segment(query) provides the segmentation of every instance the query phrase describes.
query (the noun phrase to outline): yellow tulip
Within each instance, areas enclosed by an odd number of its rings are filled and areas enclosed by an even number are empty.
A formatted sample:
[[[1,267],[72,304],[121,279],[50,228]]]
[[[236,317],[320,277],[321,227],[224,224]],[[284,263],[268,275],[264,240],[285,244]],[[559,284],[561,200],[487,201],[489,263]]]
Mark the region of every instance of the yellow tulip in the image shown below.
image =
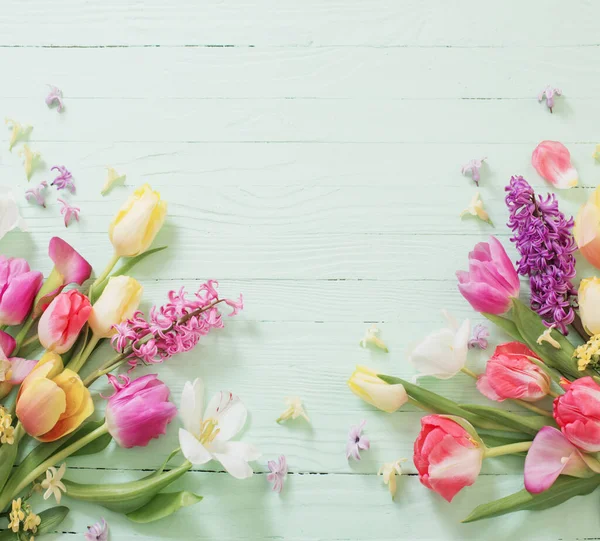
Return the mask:
[[[55,441],[77,429],[94,411],[93,401],[90,393],[76,373],[68,369],[64,369],[61,357],[56,353],[48,352],[40,360],[36,367],[24,380],[17,398],[16,413],[26,432],[40,441],[45,442]]]
[[[363,400],[381,410],[391,413],[395,412],[404,404],[408,401],[407,392],[401,384],[389,384],[378,377],[376,372],[363,366],[358,366],[350,378],[348,384],[353,393],[360,397]]]
[[[160,194],[146,184],[137,190],[132,195],[119,211],[109,226],[109,236],[115,250],[115,255],[129,257],[136,256],[144,252],[149,248],[164,222],[167,210],[167,204],[160,199]]]
[[[581,253],[587,261],[597,268],[600,268],[600,185],[590,196],[587,202],[583,204],[576,218],[573,232],[576,242]]]
[[[585,329],[590,335],[595,335],[600,333],[600,279],[596,277],[583,279],[580,283],[578,293],[578,300],[580,312],[580,316]]]

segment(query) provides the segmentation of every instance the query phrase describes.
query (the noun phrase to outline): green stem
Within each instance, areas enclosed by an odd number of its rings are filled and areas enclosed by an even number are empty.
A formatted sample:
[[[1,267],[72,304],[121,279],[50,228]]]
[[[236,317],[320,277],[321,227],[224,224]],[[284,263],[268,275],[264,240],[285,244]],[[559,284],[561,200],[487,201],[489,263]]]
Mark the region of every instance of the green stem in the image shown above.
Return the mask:
[[[21,493],[27,486],[35,481],[40,476],[45,473],[47,469],[63,461],[72,454],[108,432],[106,423],[65,448],[61,451],[53,455],[34,469],[15,487],[13,487],[10,480],[6,486],[0,499],[0,510],[5,509],[11,501]]]
[[[17,356],[18,353],[23,344],[28,333],[35,321],[31,314],[30,314],[15,338],[16,344],[15,348],[12,354],[13,357]]]
[[[68,368],[72,370],[77,373],[80,370],[87,360],[102,337],[98,337],[93,333],[88,343],[80,354],[74,359],[69,363]]]
[[[522,400],[518,399],[511,399],[511,401],[531,411],[536,413],[536,414],[548,417],[553,418],[553,414],[550,412],[541,408],[537,407],[532,404]]]
[[[92,284],[89,289],[88,296],[91,300],[92,296],[93,288],[99,284],[106,279],[116,265],[120,258],[121,257],[114,253],[111,259],[101,274],[96,279]]]
[[[469,369],[465,367],[464,366],[461,370],[463,373],[471,377],[476,380],[478,379],[478,375]]]
[[[491,458],[509,454],[514,454],[522,452],[528,451],[531,446],[533,442],[531,441],[522,442],[514,443],[492,448],[486,448],[484,455],[484,458]]]

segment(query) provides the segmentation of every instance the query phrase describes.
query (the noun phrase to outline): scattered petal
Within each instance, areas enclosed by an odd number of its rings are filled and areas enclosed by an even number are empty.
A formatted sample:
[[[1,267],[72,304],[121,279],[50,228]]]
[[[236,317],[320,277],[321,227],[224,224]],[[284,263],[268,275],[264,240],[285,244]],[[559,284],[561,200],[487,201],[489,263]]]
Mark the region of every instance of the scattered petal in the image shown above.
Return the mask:
[[[490,336],[489,332],[486,326],[481,324],[474,325],[472,338],[468,342],[468,349],[478,348],[484,350],[487,348],[488,344],[487,338]]]
[[[361,459],[360,454],[360,450],[368,450],[370,447],[370,442],[366,436],[362,434],[363,429],[366,423],[365,419],[358,425],[352,426],[349,432],[346,450],[346,456],[348,460],[352,457],[353,459],[358,461]]]
[[[537,338],[536,343],[541,346],[543,342],[547,342],[556,349],[561,349],[560,343],[552,337],[551,333],[553,329],[557,326],[554,324],[548,328]]]
[[[286,458],[283,454],[279,458],[278,462],[272,461],[268,461],[268,467],[270,472],[267,476],[268,481],[273,484],[272,490],[276,492],[281,493],[283,489],[285,478],[288,472],[288,468]]]
[[[592,156],[594,159],[599,160],[600,158],[600,144],[597,144],[595,148],[595,150]]]
[[[46,189],[48,185],[46,181],[43,181],[35,188],[30,189],[25,191],[25,198],[29,201],[35,201],[36,203],[44,208],[46,208],[45,200],[45,196],[42,192]]]
[[[287,421],[289,419],[296,419],[300,417],[304,418],[307,422],[311,422],[305,411],[300,398],[298,397],[286,397],[285,402],[288,407],[275,422],[279,423],[283,421]]]
[[[402,471],[400,463],[404,462],[408,459],[401,458],[393,462],[388,463],[384,463],[382,467],[378,470],[378,475],[382,475],[384,483],[388,486],[389,491],[393,500],[397,490],[396,475],[402,475]]]
[[[107,194],[112,188],[115,184],[121,182],[125,182],[126,178],[126,174],[119,174],[113,167],[107,167],[107,178],[101,192],[103,196]]]
[[[58,175],[51,184],[51,186],[56,186],[58,190],[67,189],[74,194],[76,190],[75,186],[72,179],[73,178],[71,172],[67,170],[65,166],[54,166],[50,169],[53,171],[55,170],[58,171]]]
[[[361,347],[366,348],[370,343],[376,347],[385,351],[386,352],[390,352],[386,345],[377,335],[380,331],[374,323],[366,332],[364,337],[359,343]]]
[[[11,136],[9,142],[9,151],[13,151],[12,150],[16,143],[27,138],[33,127],[28,125],[24,126],[17,122],[11,119],[6,118],[5,122],[11,130]]]
[[[51,85],[48,85],[50,89],[49,93],[45,99],[45,103],[50,107],[55,103],[57,103],[57,111],[60,112],[64,109],[63,94],[61,90],[55,86]]]
[[[473,159],[463,166],[461,170],[462,174],[466,176],[470,173],[473,180],[477,186],[479,186],[480,176],[480,168],[482,167],[483,163],[487,158],[484,158],[478,159]]]
[[[44,494],[44,500],[48,500],[53,494],[58,505],[60,503],[63,491],[65,494],[68,490],[62,482],[62,479],[66,471],[66,463],[63,463],[58,470],[54,467],[50,467],[46,472],[46,478],[41,482],[41,487],[47,491]]]
[[[35,168],[39,164],[41,156],[39,152],[35,152],[30,149],[29,145],[25,144],[22,150],[19,151],[19,156],[24,157],[24,164],[26,175],[27,180],[29,181]]]
[[[549,108],[551,113],[553,112],[554,102],[554,97],[563,95],[560,89],[548,86],[538,94],[538,103],[545,99],[547,107]]]
[[[471,215],[478,218],[483,221],[493,226],[493,224],[487,212],[484,207],[478,191],[473,197],[467,208],[461,212],[460,216],[461,218],[467,215]]]
[[[92,526],[87,526],[88,530],[85,534],[86,541],[108,541],[108,525],[103,517],[100,522],[97,523]]]
[[[58,198],[58,200],[63,206],[61,209],[61,214],[64,215],[64,219],[65,227],[68,227],[69,223],[71,222],[73,218],[77,221],[79,221],[80,208],[71,205],[63,199]]]
[[[21,217],[17,203],[11,191],[5,188],[0,188],[0,240],[9,232],[16,228],[18,228],[23,231],[27,231],[27,226],[23,218]]]
[[[531,161],[533,166],[540,175],[547,181],[558,189],[568,189],[578,185],[578,173],[571,163],[570,151],[561,142],[545,140],[540,143],[533,151]]]

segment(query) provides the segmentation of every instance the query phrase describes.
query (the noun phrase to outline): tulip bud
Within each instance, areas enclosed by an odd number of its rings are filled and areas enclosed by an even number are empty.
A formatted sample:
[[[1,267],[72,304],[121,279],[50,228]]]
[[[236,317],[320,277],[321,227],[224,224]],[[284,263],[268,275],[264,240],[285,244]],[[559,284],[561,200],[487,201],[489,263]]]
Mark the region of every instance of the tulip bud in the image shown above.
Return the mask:
[[[166,202],[162,201],[158,192],[152,190],[148,184],[144,184],[141,188],[135,191],[119,211],[109,226],[109,238],[114,247],[116,256],[133,257],[145,252],[150,246],[163,224],[166,216],[167,208]]]
[[[352,391],[352,392],[368,403],[381,410],[391,413],[395,412],[408,401],[408,396],[402,384],[389,384],[380,379],[375,371],[362,366],[358,366],[347,383]]]
[[[106,338],[111,336],[115,333],[113,326],[119,324],[132,317],[139,305],[143,290],[138,281],[127,276],[117,276],[110,278],[106,287],[99,298],[93,306],[89,319],[89,324],[96,338]]]
[[[18,325],[22,323],[30,311],[35,297],[42,284],[43,278],[42,272],[31,271],[26,260],[19,258],[8,258],[0,255],[0,326],[7,325]]]
[[[551,380],[547,373],[529,358],[538,358],[533,351],[517,341],[498,345],[492,357],[488,360],[485,373],[477,380],[477,388],[485,396],[491,400],[500,402],[507,399],[516,399],[528,402],[534,402],[542,399],[550,392]]]
[[[92,308],[88,298],[76,290],[71,290],[59,294],[50,304],[40,318],[38,326],[38,332],[40,343],[48,350],[61,354],[69,350],[73,345],[83,327],[87,321]]]
[[[17,399],[16,413],[26,432],[40,441],[45,442],[55,441],[73,432],[93,413],[94,408],[90,393],[76,373],[68,369],[63,370],[62,358],[54,352],[48,352],[42,357],[33,371],[26,377],[21,386]]]
[[[429,415],[421,419],[422,430],[414,444],[414,462],[419,474],[419,479],[423,485],[439,494],[450,502],[459,491],[475,482],[480,472],[484,456],[485,449],[478,439],[473,437],[474,429],[468,431],[460,424],[449,418],[439,415]]]
[[[472,306],[478,312],[500,315],[506,313],[511,305],[511,298],[518,297],[520,286],[519,278],[511,261],[501,243],[491,235],[487,243],[478,243],[469,254],[469,271],[457,271],[456,274],[459,282],[458,287],[463,296]]]
[[[578,299],[580,311],[579,313],[585,330],[591,335],[595,335],[600,333],[600,279],[596,277],[592,277],[581,280],[578,293]]]
[[[116,392],[109,398],[105,413],[108,430],[119,446],[126,448],[145,446],[153,439],[165,434],[167,426],[175,416],[177,412],[176,406],[168,401],[170,390],[162,381],[158,380],[156,374],[146,375],[132,381],[126,376],[120,376],[123,384],[115,377],[109,374],[108,377]]]
[[[591,194],[587,202],[583,204],[575,220],[573,232],[579,250],[585,259],[596,268],[600,268],[600,186],[598,186],[595,191]]]

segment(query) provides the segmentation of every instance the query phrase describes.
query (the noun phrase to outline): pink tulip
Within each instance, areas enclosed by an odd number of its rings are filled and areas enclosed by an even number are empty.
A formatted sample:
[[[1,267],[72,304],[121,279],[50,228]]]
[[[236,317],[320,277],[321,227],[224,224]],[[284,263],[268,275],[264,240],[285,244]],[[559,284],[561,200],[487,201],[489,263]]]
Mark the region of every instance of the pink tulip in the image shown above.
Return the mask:
[[[4,331],[0,330],[0,358],[4,357],[10,357],[16,346],[16,342],[14,338],[10,335]]]
[[[534,440],[525,460],[524,473],[525,488],[531,493],[536,494],[544,491],[551,487],[560,475],[565,475],[582,478],[591,476],[598,471],[600,464],[593,458],[584,454],[574,445],[558,430],[552,427],[546,426],[541,428]]]
[[[480,472],[484,455],[484,448],[458,423],[446,417],[438,415],[429,415],[421,419],[421,431],[414,445],[414,463],[419,473],[419,477],[422,484],[439,494],[450,502],[459,491],[475,482]]]
[[[91,276],[92,266],[72,247],[63,240],[58,237],[54,237],[50,240],[49,247],[49,256],[54,263],[54,267],[35,299],[34,312],[34,317],[39,317],[49,305],[52,301],[64,288],[67,284],[74,283],[80,285]]]
[[[41,316],[38,326],[38,333],[40,342],[47,350],[62,354],[69,350],[73,345],[83,327],[87,321],[92,309],[89,299],[75,289],[58,294]]]
[[[31,309],[33,301],[43,281],[42,273],[35,271],[31,271],[29,265],[26,260],[19,258],[10,258],[0,255],[0,325],[19,325],[24,321]]]
[[[537,358],[534,352],[518,341],[498,345],[493,355],[487,362],[485,373],[478,378],[477,387],[482,394],[491,400],[500,402],[507,399],[518,399],[528,402],[535,402],[545,397],[550,390],[551,380],[547,373],[527,357]]]
[[[567,189],[578,185],[578,173],[571,163],[570,152],[562,143],[555,141],[550,141],[546,140],[541,142],[534,150],[532,154],[532,164],[538,173],[551,184],[557,188],[562,189]]]
[[[560,382],[566,389],[566,393],[554,399],[554,417],[562,432],[569,441],[581,449],[588,452],[600,452],[600,387],[591,377],[587,376],[571,382]]]
[[[456,275],[459,282],[458,287],[460,292],[476,311],[498,315],[503,314],[509,310],[512,297],[518,297],[520,286],[518,275],[512,263],[500,242],[495,237],[490,236],[489,241],[476,244],[473,251],[469,253],[469,271],[457,271]]]
[[[0,330],[0,399],[9,394],[14,385],[20,384],[37,364],[36,360],[32,361],[20,358],[11,358],[10,356],[15,349],[16,343],[13,337]]]
[[[151,440],[165,434],[167,426],[175,416],[177,412],[176,406],[168,401],[170,390],[162,381],[158,380],[156,374],[146,375],[132,381],[126,376],[120,376],[123,384],[115,377],[109,374],[108,377],[116,392],[109,398],[106,410],[106,421],[109,433],[121,447],[128,448],[139,446],[146,446]]]

